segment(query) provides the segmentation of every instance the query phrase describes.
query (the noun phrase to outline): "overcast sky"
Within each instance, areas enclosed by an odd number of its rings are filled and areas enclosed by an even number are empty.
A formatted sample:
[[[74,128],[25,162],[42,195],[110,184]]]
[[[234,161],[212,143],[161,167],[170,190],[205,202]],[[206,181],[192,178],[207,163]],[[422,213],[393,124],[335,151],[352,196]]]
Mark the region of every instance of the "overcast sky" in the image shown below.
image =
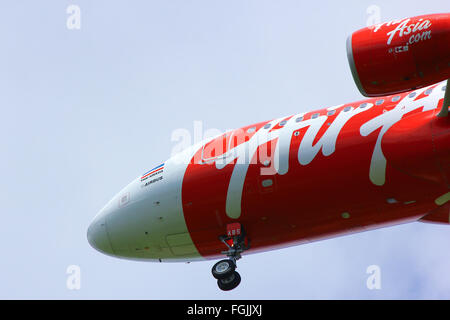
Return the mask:
[[[428,13],[449,12],[449,0],[407,1],[289,1],[282,0],[174,1],[114,1],[110,0],[36,1],[9,0],[0,2],[0,149],[0,199],[1,229],[0,298],[67,299],[317,299],[409,299],[450,299],[450,226],[413,223],[245,257],[238,264],[243,283],[233,292],[220,292],[210,272],[213,261],[184,264],[162,264],[121,260],[103,255],[89,246],[85,234],[90,221],[106,202],[135,177],[166,160],[175,144],[170,138],[174,130],[184,128],[192,132],[194,121],[201,121],[204,129],[225,130],[279,117],[361,99],[348,67],[345,46],[347,35],[365,26],[370,16],[366,9],[376,4],[383,21]],[[381,269],[381,290],[368,290],[366,268],[375,264]],[[68,290],[66,268],[75,264],[81,268],[81,289]],[[80,29],[67,29],[69,5],[77,5],[81,12]]]

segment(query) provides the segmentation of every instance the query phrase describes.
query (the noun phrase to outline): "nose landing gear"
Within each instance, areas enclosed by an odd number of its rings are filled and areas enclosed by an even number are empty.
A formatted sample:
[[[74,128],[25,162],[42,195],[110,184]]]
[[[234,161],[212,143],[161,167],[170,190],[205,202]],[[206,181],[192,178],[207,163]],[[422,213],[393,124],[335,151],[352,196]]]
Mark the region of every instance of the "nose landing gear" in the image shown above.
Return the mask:
[[[249,248],[249,242],[246,236],[246,234],[240,223],[235,223],[227,225],[227,235],[220,236],[219,239],[228,247],[228,251],[224,251],[221,253],[226,255],[228,259],[221,260],[212,266],[212,276],[217,279],[218,286],[221,290],[228,291],[234,289],[240,284],[241,280],[239,273],[235,270],[237,267],[236,261],[242,257],[241,253]]]

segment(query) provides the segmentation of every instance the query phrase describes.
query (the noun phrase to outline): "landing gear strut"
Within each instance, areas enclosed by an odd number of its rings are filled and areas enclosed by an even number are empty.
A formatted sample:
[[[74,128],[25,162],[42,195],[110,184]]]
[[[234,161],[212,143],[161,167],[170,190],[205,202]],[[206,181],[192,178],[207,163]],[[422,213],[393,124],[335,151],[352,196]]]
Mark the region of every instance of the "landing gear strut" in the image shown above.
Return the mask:
[[[242,257],[241,253],[249,248],[249,242],[246,236],[246,234],[240,223],[235,223],[227,225],[227,235],[220,236],[219,239],[228,247],[228,251],[224,251],[221,253],[226,255],[228,259],[221,260],[212,267],[212,276],[217,279],[217,283],[220,289],[226,291],[232,290],[240,284],[241,280],[239,273],[235,270],[237,267],[236,261]]]

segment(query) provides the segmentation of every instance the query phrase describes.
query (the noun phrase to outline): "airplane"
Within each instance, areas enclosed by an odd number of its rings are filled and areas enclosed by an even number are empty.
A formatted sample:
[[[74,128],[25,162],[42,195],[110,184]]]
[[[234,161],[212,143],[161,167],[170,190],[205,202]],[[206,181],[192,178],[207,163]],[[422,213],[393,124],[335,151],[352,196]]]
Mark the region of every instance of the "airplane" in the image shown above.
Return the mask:
[[[187,262],[222,259],[213,265],[211,272],[221,290],[232,290],[240,284],[241,276],[236,270],[238,261],[243,255],[277,249],[413,221],[450,224],[450,122],[448,114],[450,103],[450,13],[442,13],[401,19],[364,28],[353,33],[347,40],[347,56],[354,81],[365,99],[359,101],[278,118],[229,131],[191,146],[136,178],[109,201],[94,218],[87,231],[88,243],[103,254],[121,258],[157,262]]]

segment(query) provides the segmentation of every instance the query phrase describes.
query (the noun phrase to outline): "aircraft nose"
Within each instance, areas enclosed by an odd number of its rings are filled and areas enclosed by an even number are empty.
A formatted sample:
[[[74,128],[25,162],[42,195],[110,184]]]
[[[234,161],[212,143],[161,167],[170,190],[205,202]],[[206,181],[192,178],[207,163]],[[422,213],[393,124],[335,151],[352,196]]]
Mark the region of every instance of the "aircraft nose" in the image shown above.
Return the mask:
[[[106,219],[104,216],[100,216],[93,221],[88,228],[87,235],[88,241],[91,246],[97,250],[103,253],[108,254],[114,254],[108,235],[106,228]]]

